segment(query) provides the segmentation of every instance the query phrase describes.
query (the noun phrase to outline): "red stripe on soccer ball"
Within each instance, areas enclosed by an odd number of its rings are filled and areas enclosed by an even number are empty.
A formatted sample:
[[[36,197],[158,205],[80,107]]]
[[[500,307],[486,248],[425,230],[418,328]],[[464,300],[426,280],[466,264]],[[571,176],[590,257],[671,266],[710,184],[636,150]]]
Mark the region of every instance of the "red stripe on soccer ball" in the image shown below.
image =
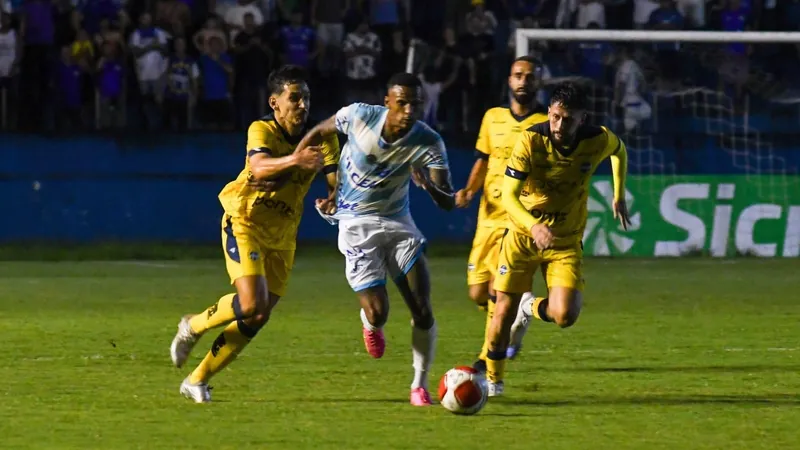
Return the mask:
[[[482,395],[480,389],[470,380],[462,383],[455,388],[454,393],[455,398],[462,407],[469,408],[478,404],[482,399]]]
[[[441,377],[438,388],[438,392],[439,402],[443,401],[445,394],[446,396],[447,390],[447,386],[446,382],[447,378],[447,374],[446,374]]]

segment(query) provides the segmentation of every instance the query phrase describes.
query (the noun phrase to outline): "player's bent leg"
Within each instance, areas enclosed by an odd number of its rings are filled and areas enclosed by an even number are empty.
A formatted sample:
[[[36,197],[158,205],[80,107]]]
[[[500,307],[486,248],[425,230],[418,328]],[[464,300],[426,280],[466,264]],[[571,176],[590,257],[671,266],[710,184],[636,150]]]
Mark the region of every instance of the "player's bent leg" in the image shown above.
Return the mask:
[[[233,302],[234,317],[213,342],[210,350],[205,357],[190,375],[182,382],[180,393],[198,403],[210,402],[210,396],[208,381],[233,361],[255,336],[268,319],[272,309],[277,303],[279,296],[268,292],[265,277],[257,275],[238,277],[234,282],[237,292]]]
[[[429,391],[428,375],[435,355],[435,349],[437,337],[437,329],[430,302],[430,276],[425,256],[420,253],[416,260],[406,273],[396,277],[396,284],[412,316],[412,363],[414,370],[414,377],[411,384],[410,403],[415,406],[425,406],[433,404]]]
[[[214,304],[199,314],[184,316],[179,323],[177,333],[172,342],[170,349],[171,357],[175,366],[179,368],[183,366],[195,344],[206,331],[228,324],[233,321],[249,317],[255,312],[255,305],[252,295],[245,290],[245,294],[238,293],[234,294],[228,294],[220,298],[218,302]],[[266,292],[266,286],[264,282],[262,290]],[[263,282],[263,277],[254,276],[250,278],[260,278]],[[237,287],[237,291],[242,292],[241,288]]]
[[[584,285],[582,274],[582,247],[577,245],[571,248],[554,250],[546,257],[549,261],[543,265],[543,272],[549,289],[548,298],[535,298],[530,307],[531,314],[538,319],[555,323],[562,328],[570,327],[577,321],[582,305],[582,292]]]
[[[472,284],[468,285],[468,294],[471,301],[475,303],[478,307],[483,309],[487,308],[488,304],[489,294],[489,290],[490,282],[486,281],[476,284]]]
[[[386,343],[384,334],[382,328],[388,320],[389,307],[388,294],[385,285],[371,286],[357,291],[361,306],[360,316],[362,321],[364,342],[367,351],[372,357],[377,359],[382,357],[385,351]]]
[[[580,314],[582,306],[582,293],[578,290],[574,288],[561,286],[555,286],[550,288],[548,298],[541,300],[536,306],[535,313],[541,315],[546,315],[547,320],[555,323],[562,328],[566,328],[575,324]]]
[[[504,387],[503,381],[504,379],[507,350],[510,340],[510,330],[515,317],[522,294],[498,291],[494,315],[487,337],[489,343],[486,362],[487,366],[486,374],[489,388],[489,396],[497,396],[502,395]]]

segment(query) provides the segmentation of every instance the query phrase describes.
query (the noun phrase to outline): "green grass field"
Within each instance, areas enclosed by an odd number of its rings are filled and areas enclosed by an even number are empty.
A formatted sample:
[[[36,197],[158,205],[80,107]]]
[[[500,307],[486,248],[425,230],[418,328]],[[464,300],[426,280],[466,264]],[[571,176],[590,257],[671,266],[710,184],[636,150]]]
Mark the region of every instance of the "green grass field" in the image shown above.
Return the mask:
[[[178,386],[188,371],[172,368],[167,350],[181,314],[200,311],[229,290],[222,260],[146,262],[0,262],[0,380],[0,448],[206,449],[368,449],[501,448],[538,449],[800,449],[800,261],[728,260],[587,260],[585,309],[576,326],[565,331],[544,323],[533,323],[520,359],[509,364],[505,398],[493,400],[476,417],[456,417],[440,407],[417,409],[407,404],[411,370],[409,316],[395,290],[387,332],[388,346],[383,360],[371,360],[363,348],[357,302],[343,278],[343,261],[337,255],[300,253],[289,291],[268,325],[239,359],[212,382],[214,403],[196,406],[178,395]],[[465,298],[464,257],[433,257],[434,302],[439,328],[439,345],[433,383],[451,366],[472,362],[481,342],[484,318]],[[205,353],[215,334],[203,338],[190,362],[194,366]]]

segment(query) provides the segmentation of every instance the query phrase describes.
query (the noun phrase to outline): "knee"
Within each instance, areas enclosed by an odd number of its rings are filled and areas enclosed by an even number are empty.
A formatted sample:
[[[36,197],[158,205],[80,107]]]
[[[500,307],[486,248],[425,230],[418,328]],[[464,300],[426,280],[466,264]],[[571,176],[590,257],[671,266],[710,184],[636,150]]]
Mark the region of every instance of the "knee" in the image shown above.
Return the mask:
[[[254,295],[252,296],[239,294],[234,301],[238,301],[238,312],[235,307],[235,312],[242,317],[251,317],[259,312],[259,304],[265,302],[265,299],[260,299],[259,296]]]
[[[553,322],[561,328],[566,328],[570,327],[576,323],[580,314],[581,308],[581,302],[579,298],[567,303],[566,303],[561,307],[557,307],[553,308],[554,305],[551,302],[551,307],[549,313]]]
[[[489,293],[486,284],[482,284],[478,285],[469,285],[469,299],[479,306],[485,306],[489,300]]]
[[[427,330],[431,328],[434,324],[435,320],[432,312],[428,310],[418,314],[412,316],[412,322],[411,320],[412,327],[423,330]]]
[[[280,297],[272,294],[265,295],[257,295],[246,301],[242,301],[240,296],[240,310],[243,317],[250,318],[250,322],[256,323],[262,321],[265,323],[269,318],[271,312],[277,303]]]
[[[553,322],[557,325],[562,328],[567,328],[573,325],[577,320],[579,316],[579,312],[566,310],[567,311],[553,311],[552,316]]]

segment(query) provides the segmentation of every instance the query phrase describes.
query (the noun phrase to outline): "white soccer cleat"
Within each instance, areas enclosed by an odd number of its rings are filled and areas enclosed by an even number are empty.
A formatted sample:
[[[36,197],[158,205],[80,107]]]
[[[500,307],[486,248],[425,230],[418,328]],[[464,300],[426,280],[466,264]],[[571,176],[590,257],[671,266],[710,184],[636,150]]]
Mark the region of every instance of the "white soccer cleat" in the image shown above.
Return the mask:
[[[170,349],[171,358],[175,366],[179,368],[186,362],[190,353],[200,336],[193,332],[189,323],[190,316],[184,316],[178,324],[178,330],[172,342]]]
[[[523,339],[532,320],[530,308],[535,297],[530,293],[525,293],[520,302],[515,320],[512,325],[510,332],[510,342],[507,351],[507,358],[513,360],[519,353],[521,349]]]
[[[180,393],[185,397],[192,400],[196,403],[206,403],[211,402],[210,388],[207,383],[192,384],[187,376],[183,381],[180,387]]]
[[[496,383],[491,382],[487,381],[487,389],[488,397],[498,397],[503,395],[504,391],[504,382],[501,381]]]

